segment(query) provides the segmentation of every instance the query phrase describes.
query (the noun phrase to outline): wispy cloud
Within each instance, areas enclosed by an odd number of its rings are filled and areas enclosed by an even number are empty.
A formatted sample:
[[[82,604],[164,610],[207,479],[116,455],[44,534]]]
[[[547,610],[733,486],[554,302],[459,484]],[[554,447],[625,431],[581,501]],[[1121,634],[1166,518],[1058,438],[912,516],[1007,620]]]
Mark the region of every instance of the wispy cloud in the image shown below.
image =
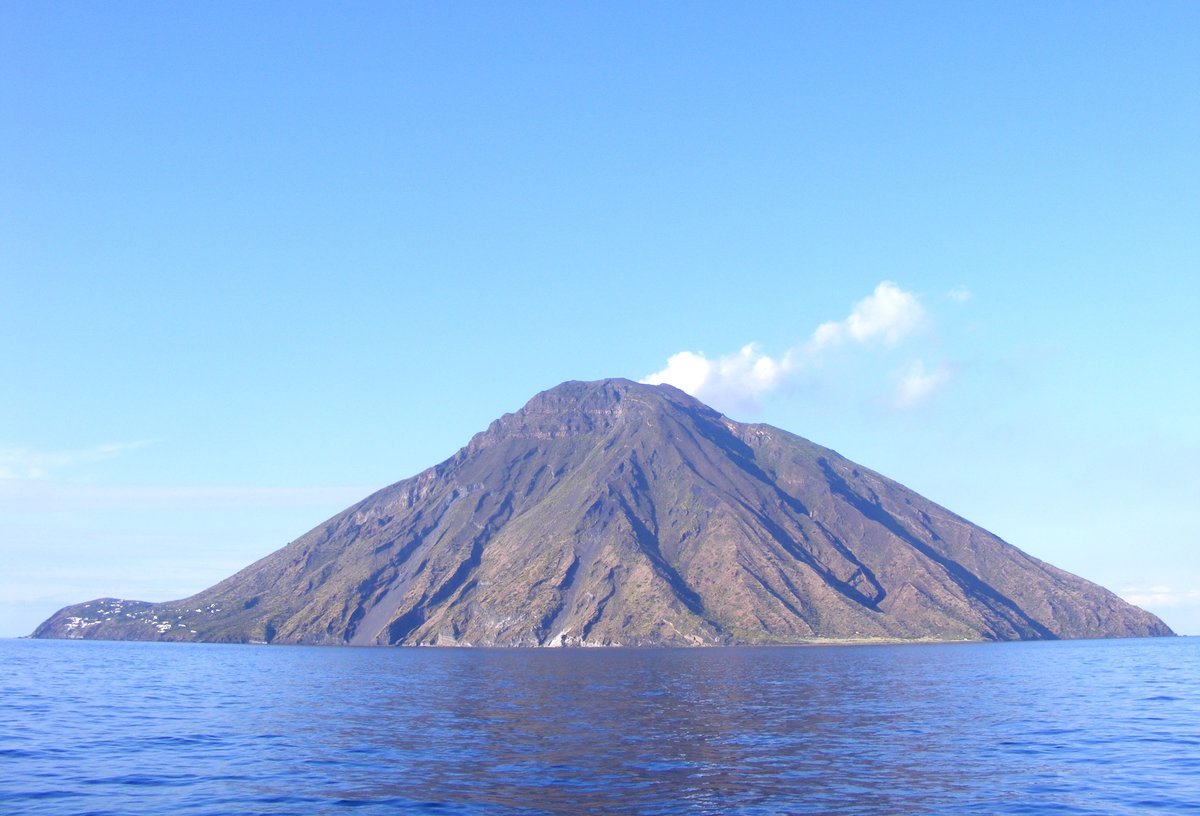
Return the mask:
[[[0,512],[23,513],[46,510],[94,513],[98,511],[218,511],[252,509],[285,509],[318,506],[340,509],[378,490],[379,486],[258,487],[228,486],[164,486],[108,485],[62,482],[47,480],[10,480],[0,483]]]
[[[1200,590],[1194,589],[1177,590],[1169,586],[1160,585],[1147,588],[1143,587],[1125,588],[1120,594],[1123,599],[1130,603],[1143,608],[1172,608],[1200,606]]]
[[[84,449],[51,452],[22,448],[0,448],[0,479],[13,479],[36,480],[43,479],[60,470],[115,458],[126,452],[153,444],[153,439],[129,443],[107,443]]]
[[[952,288],[946,294],[947,299],[959,303],[965,303],[973,297],[973,293],[964,286],[959,285]]]
[[[806,340],[777,357],[763,353],[756,343],[749,343],[736,352],[711,358],[700,351],[683,351],[670,356],[664,368],[643,378],[642,382],[653,384],[669,383],[724,410],[754,410],[765,396],[796,380],[836,347],[853,346],[868,348],[897,345],[929,323],[930,319],[916,294],[904,290],[891,281],[882,281],[870,295],[855,303],[846,319],[821,323]],[[922,402],[947,383],[953,374],[948,367],[940,366],[928,371],[918,359],[902,375],[892,402],[895,408],[910,408]]]
[[[893,406],[900,409],[912,408],[924,402],[948,383],[952,377],[952,369],[943,363],[928,371],[923,361],[919,359],[910,364],[901,372],[892,400]]]

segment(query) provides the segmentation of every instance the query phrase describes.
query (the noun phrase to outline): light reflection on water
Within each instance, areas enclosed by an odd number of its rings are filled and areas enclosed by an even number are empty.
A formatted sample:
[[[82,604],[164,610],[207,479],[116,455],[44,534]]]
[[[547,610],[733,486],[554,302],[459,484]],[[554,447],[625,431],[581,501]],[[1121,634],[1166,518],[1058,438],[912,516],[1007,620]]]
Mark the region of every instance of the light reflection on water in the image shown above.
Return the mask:
[[[1200,812],[1200,645],[1190,639],[1012,644],[678,650],[468,650],[350,649],[0,640],[0,812],[38,814],[96,813],[265,814],[441,812],[445,813],[1101,813]]]

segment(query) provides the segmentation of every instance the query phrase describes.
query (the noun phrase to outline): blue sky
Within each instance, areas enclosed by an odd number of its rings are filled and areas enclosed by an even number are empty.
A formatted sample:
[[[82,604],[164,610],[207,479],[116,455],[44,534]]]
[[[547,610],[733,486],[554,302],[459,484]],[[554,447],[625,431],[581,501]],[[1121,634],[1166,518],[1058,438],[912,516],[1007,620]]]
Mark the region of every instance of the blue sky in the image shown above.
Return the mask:
[[[364,495],[443,460],[493,419],[560,381],[614,376],[674,379],[737,419],[766,421],[810,438],[912,487],[1036,556],[1096,581],[1159,614],[1180,633],[1200,634],[1200,328],[1200,55],[1200,7],[1193,3],[611,4],[5,4],[0,7],[0,524],[0,636],[24,635],[59,606],[104,595],[162,601],[196,592],[291,540]]]

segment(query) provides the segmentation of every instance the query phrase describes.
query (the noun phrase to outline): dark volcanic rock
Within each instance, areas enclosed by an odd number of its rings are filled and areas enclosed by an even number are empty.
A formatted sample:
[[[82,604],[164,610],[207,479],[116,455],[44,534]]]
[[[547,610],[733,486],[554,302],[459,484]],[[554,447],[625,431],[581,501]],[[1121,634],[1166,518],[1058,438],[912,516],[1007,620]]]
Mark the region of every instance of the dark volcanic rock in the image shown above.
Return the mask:
[[[566,383],[534,397],[524,408],[499,419],[448,461],[382,490],[235,575],[187,600],[155,604],[107,599],[65,608],[37,629],[35,637],[182,640],[326,644],[595,645],[688,645],[888,639],[995,640],[1172,635],[1162,621],[1090,582],[1043,563],[915,493],[820,446],[771,426],[736,423],[675,388],[611,380]]]

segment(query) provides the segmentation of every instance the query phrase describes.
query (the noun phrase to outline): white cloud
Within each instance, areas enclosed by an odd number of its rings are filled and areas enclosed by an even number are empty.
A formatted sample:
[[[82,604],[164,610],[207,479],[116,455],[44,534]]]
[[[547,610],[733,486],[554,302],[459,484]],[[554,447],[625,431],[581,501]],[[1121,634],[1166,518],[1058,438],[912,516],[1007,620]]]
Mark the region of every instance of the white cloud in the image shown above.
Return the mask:
[[[669,357],[665,368],[642,379],[643,383],[654,384],[669,383],[699,398],[728,407],[751,408],[765,394],[775,389],[792,366],[788,358],[777,360],[760,352],[756,344],[750,343],[735,353],[710,360],[701,352],[684,351]]]
[[[952,288],[946,294],[947,298],[957,303],[964,303],[972,298],[973,294],[970,290],[963,286],[959,285]]]
[[[833,348],[849,343],[867,347],[896,345],[928,322],[928,317],[917,296],[887,280],[876,285],[871,295],[857,302],[844,320],[825,322],[818,326],[807,341],[776,357],[762,353],[756,343],[747,344],[735,353],[710,358],[703,351],[683,351],[669,357],[665,368],[643,378],[642,382],[652,384],[669,383],[723,410],[754,410],[766,395],[797,379]],[[910,407],[924,400],[949,381],[952,372],[943,365],[928,372],[918,360],[902,376],[894,401],[897,407]]]
[[[641,382],[656,385],[667,383],[673,385],[690,394],[694,395],[701,391],[712,375],[714,364],[706,358],[703,352],[682,351],[669,357],[665,368],[642,379]]]
[[[895,283],[884,281],[877,285],[873,293],[855,304],[849,316],[844,320],[823,323],[815,330],[809,342],[809,347],[812,352],[849,339],[862,343],[869,343],[881,338],[886,343],[892,346],[921,326],[926,321],[926,314],[916,295],[901,289]]]
[[[902,409],[911,408],[923,402],[947,384],[953,375],[949,367],[943,364],[932,370],[927,370],[922,360],[914,360],[902,373],[893,396],[893,406]]]
[[[55,471],[79,465],[111,459],[131,450],[152,444],[151,440],[131,443],[111,443],[80,450],[55,452],[38,451],[24,448],[14,448],[0,449],[0,479],[13,479],[36,480],[45,478]]]

